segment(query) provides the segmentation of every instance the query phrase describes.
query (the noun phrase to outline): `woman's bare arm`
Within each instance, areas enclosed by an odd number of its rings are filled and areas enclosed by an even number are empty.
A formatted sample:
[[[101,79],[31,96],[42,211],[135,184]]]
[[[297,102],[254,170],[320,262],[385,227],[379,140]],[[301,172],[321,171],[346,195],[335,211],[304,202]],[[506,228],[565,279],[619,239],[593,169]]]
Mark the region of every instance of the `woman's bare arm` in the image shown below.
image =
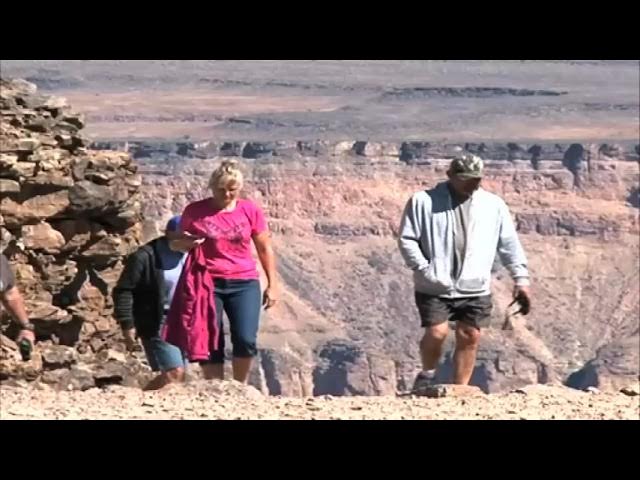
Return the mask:
[[[169,242],[169,246],[172,250],[182,252],[187,252],[196,246],[201,244],[205,239],[201,237],[197,237],[188,233],[182,232],[171,232],[167,234],[167,238]]]
[[[276,264],[274,251],[273,251],[271,239],[268,232],[263,232],[252,237],[258,254],[259,259],[267,277],[268,285],[264,293],[263,302],[266,309],[270,308],[276,303],[279,294],[276,277]]]

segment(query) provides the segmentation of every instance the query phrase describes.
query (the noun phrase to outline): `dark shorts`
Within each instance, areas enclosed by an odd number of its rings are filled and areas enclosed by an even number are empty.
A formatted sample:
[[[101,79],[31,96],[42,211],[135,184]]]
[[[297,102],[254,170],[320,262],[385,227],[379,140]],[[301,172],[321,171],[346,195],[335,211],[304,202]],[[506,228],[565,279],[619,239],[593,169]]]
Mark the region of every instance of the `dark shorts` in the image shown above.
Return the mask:
[[[450,299],[433,296],[418,292],[415,292],[415,296],[416,304],[420,313],[421,323],[422,327],[430,327],[438,325],[448,321],[455,322],[460,321],[479,328],[487,328],[490,324],[490,317],[492,310],[492,299],[491,295],[476,297]]]
[[[251,358],[257,354],[257,338],[262,301],[262,295],[259,280],[215,279],[215,288],[216,315],[220,330],[218,349],[211,353],[208,361],[203,361],[199,363],[224,363],[225,357],[225,345],[223,321],[223,311],[229,320],[233,356],[240,358]]]

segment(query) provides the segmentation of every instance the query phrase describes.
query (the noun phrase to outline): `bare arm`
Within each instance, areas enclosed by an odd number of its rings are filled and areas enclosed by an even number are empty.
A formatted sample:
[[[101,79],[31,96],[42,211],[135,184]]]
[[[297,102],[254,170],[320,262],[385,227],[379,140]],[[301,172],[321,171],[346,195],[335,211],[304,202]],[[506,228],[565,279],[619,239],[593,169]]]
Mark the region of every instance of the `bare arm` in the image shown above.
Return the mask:
[[[3,293],[1,297],[2,302],[13,318],[19,325],[23,326],[29,323],[29,318],[26,311],[23,298],[18,288],[14,286]]]
[[[196,246],[204,242],[205,238],[200,238],[187,233],[180,233],[176,232],[169,237],[168,235],[169,242],[169,246],[172,250],[182,252],[187,252]]]
[[[23,297],[20,291],[15,285],[15,279],[8,260],[4,254],[0,254],[0,301],[8,311],[13,319],[20,327],[20,332],[17,339],[18,343],[25,339],[33,343],[35,340],[35,335],[26,310]]]
[[[252,237],[258,254],[259,259],[267,277],[268,283],[267,289],[265,290],[263,303],[267,309],[274,305],[278,296],[278,289],[276,277],[276,268],[275,255],[272,246],[271,239],[268,232],[265,231]]]
[[[506,204],[501,204],[501,222],[498,245],[498,253],[502,262],[510,273],[514,281],[515,285],[513,292],[514,299],[517,300],[521,307],[521,312],[525,315],[529,313],[531,304],[530,280],[526,256],[518,237],[516,229],[509,210]]]
[[[20,325],[20,332],[16,340],[20,342],[23,340],[28,340],[32,345],[35,341],[35,333],[29,328],[30,322],[26,310],[23,297],[18,288],[14,286],[8,289],[0,295],[1,302],[9,312],[14,320]]]

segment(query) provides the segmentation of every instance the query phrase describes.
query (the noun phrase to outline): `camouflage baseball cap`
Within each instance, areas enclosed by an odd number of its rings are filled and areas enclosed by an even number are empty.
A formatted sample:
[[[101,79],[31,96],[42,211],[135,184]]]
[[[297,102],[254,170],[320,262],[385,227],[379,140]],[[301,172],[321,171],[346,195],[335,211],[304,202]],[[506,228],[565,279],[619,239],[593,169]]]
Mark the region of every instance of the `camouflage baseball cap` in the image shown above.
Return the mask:
[[[482,178],[484,165],[482,159],[475,155],[469,154],[467,155],[463,155],[453,160],[450,166],[450,172],[459,178],[463,179]]]

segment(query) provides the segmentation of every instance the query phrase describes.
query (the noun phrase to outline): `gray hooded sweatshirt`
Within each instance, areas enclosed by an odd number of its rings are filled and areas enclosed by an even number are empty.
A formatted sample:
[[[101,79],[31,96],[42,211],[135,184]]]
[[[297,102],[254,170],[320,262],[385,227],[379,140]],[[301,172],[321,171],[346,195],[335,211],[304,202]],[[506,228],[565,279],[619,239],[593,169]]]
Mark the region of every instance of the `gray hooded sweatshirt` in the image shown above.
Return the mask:
[[[460,272],[456,277],[453,271],[455,248],[454,230],[455,225],[454,204],[447,182],[442,182],[432,189],[414,194],[405,207],[400,227],[398,246],[407,266],[414,271],[415,291],[444,298],[459,298],[489,295],[491,291],[491,271],[497,252],[503,265],[509,270],[517,285],[529,286],[529,276],[526,257],[517,235],[508,207],[500,197],[480,188],[467,200],[469,221],[466,227],[466,247]]]

